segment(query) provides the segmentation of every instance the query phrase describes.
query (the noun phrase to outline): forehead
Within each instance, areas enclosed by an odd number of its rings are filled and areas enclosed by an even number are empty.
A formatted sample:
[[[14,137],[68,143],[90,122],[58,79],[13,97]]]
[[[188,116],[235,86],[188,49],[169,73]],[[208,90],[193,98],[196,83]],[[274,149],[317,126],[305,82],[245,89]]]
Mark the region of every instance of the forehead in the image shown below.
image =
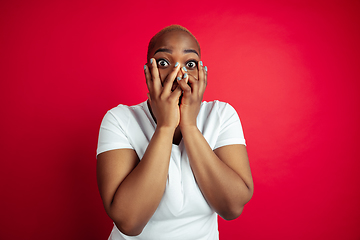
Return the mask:
[[[199,52],[199,48],[195,39],[188,33],[184,31],[176,30],[175,31],[167,32],[161,35],[157,40],[152,51],[153,52],[160,48],[167,48],[172,50],[176,50],[193,49]]]

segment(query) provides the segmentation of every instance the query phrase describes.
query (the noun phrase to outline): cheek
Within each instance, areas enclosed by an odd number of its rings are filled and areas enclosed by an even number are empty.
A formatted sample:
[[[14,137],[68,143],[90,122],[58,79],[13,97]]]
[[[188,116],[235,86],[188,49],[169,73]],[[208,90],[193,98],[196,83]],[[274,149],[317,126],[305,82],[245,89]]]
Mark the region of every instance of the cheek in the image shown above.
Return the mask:
[[[191,69],[193,70],[188,70],[188,74],[193,76],[194,78],[198,80],[199,76],[198,78],[198,69]]]
[[[169,69],[159,69],[159,74],[161,82],[163,83],[169,74],[170,74],[171,70]]]

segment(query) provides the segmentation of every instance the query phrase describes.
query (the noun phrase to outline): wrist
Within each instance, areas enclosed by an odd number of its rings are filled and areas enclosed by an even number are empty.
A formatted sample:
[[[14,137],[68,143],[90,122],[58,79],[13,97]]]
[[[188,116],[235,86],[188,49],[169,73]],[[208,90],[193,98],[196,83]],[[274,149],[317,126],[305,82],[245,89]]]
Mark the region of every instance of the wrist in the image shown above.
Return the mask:
[[[180,129],[183,135],[185,135],[189,133],[193,133],[194,131],[198,131],[198,127],[197,127],[196,123],[194,124],[180,124]]]
[[[175,131],[176,127],[161,125],[157,125],[155,131],[156,132],[167,135],[169,135],[173,136],[173,135]]]

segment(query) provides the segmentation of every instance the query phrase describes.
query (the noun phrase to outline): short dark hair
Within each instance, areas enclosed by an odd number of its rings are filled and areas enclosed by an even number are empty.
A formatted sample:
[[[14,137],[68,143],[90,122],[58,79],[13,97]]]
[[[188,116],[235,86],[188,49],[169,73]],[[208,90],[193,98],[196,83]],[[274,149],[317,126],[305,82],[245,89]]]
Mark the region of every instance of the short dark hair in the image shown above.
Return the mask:
[[[148,45],[147,58],[147,60],[149,60],[151,51],[154,47],[159,37],[166,33],[174,31],[183,31],[187,33],[194,38],[196,42],[199,49],[199,55],[200,53],[200,46],[196,38],[189,30],[182,26],[174,24],[166,27],[161,30],[152,37]]]

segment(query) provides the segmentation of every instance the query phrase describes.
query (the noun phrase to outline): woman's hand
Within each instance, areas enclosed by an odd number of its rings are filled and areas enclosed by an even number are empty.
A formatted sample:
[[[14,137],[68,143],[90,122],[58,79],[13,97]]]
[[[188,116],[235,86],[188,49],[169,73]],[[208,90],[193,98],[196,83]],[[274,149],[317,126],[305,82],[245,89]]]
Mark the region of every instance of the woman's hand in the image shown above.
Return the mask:
[[[183,95],[180,106],[180,128],[191,126],[196,126],[196,119],[199,112],[203,96],[207,83],[207,68],[203,66],[202,62],[199,60],[198,69],[198,76],[193,76],[185,71],[184,72],[183,80],[182,78],[178,83],[181,88]]]
[[[184,144],[191,168],[199,188],[207,202],[222,218],[229,220],[237,218],[241,213],[245,204],[251,199],[253,192],[253,183],[247,154],[246,147],[240,144],[227,145],[213,150],[196,125],[196,121],[207,82],[207,72],[199,61],[198,68],[198,79],[190,74],[178,82],[183,92],[183,96],[180,107],[180,126]],[[190,87],[186,82],[188,78]]]
[[[161,82],[158,69],[157,64],[154,58],[150,59],[149,67],[145,66],[145,76],[147,85],[149,92],[148,96],[152,112],[156,120],[158,127],[170,127],[175,129],[179,125],[180,119],[180,112],[178,104],[182,91],[178,85],[172,92],[171,90],[174,82],[179,72],[180,68],[180,64],[177,65],[164,80],[165,81]]]

